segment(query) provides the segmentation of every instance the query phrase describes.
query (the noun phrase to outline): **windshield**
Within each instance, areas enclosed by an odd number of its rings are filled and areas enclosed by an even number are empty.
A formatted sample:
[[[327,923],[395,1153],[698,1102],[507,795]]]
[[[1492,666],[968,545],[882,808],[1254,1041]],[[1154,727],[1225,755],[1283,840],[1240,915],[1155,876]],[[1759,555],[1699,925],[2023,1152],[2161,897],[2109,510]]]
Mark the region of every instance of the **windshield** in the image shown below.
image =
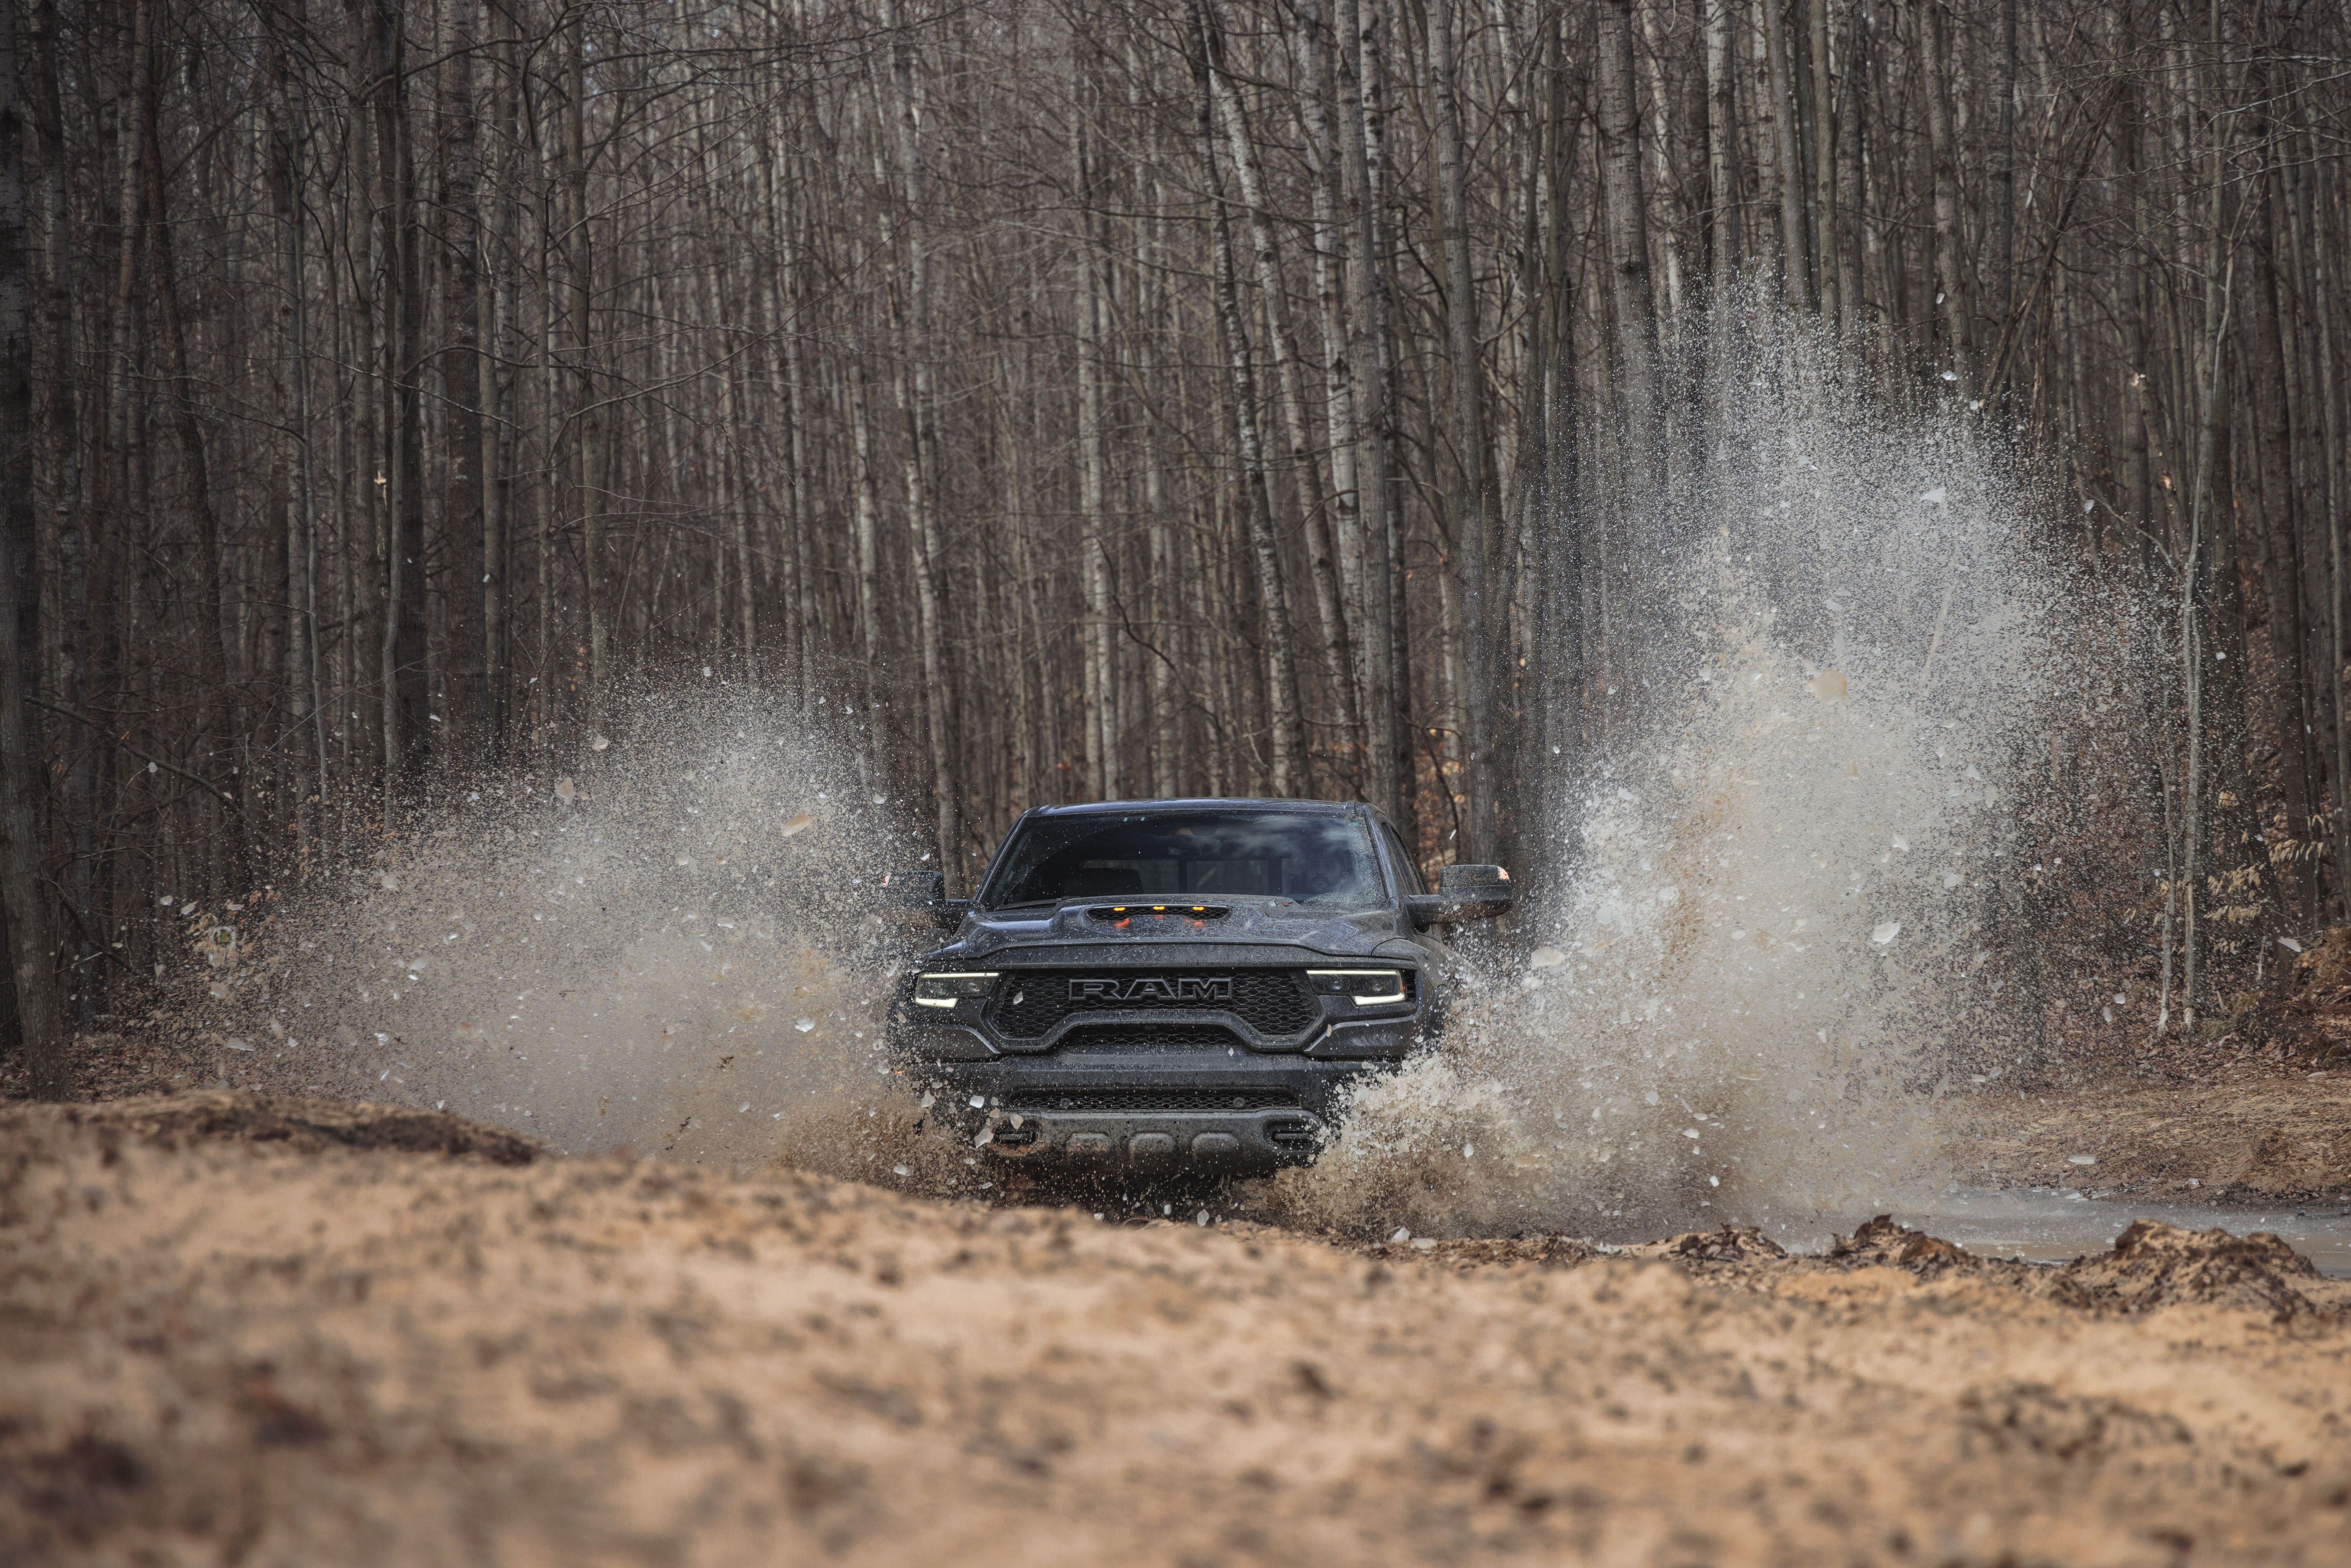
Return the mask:
[[[1018,831],[981,900],[983,908],[997,909],[1075,899],[1196,901],[1244,896],[1282,897],[1322,906],[1363,907],[1384,902],[1368,830],[1353,817],[1294,812],[1202,811],[1035,818]]]

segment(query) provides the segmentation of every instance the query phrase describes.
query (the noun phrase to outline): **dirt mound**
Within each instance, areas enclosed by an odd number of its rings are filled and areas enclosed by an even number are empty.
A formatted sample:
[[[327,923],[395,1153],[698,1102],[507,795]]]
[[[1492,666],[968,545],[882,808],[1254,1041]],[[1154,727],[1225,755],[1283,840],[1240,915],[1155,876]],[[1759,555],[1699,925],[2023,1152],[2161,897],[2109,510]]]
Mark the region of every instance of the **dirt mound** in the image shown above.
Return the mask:
[[[203,1091],[88,1104],[42,1105],[21,1103],[0,1107],[0,1139],[19,1145],[58,1129],[87,1129],[172,1149],[204,1141],[280,1144],[305,1154],[332,1147],[472,1156],[506,1166],[526,1165],[544,1153],[530,1138],[447,1113],[352,1102],[217,1091]]]
[[[1626,1256],[1668,1260],[1688,1265],[1746,1265],[1786,1258],[1785,1250],[1761,1233],[1760,1228],[1726,1224],[1716,1231],[1682,1233],[1667,1239],[1626,1249]]]
[[[2119,1234],[2110,1253],[2075,1260],[2062,1270],[2058,1299],[2137,1312],[2174,1304],[2206,1304],[2267,1312],[2281,1319],[2321,1313],[2294,1281],[2320,1280],[2316,1266],[2275,1235],[2260,1231],[2241,1238],[2220,1228],[2199,1231],[2141,1218]]]
[[[1980,1260],[1956,1244],[1903,1226],[1886,1215],[1878,1215],[1856,1229],[1852,1238],[1835,1237],[1826,1257],[1833,1263],[1844,1268],[1889,1266],[1930,1278],[1952,1269],[1972,1269]]]

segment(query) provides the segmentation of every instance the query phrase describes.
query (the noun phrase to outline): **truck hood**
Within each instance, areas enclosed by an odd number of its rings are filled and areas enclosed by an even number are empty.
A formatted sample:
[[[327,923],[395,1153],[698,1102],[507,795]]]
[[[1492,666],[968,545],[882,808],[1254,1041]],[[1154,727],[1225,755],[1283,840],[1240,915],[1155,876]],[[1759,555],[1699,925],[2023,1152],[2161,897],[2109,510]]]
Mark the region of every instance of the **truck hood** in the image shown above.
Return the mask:
[[[1024,961],[1034,949],[1037,961],[1077,956],[1094,962],[1215,961],[1213,949],[1284,946],[1337,957],[1425,958],[1425,952],[1407,938],[1398,912],[1378,908],[1343,912],[1313,908],[1287,899],[1229,899],[1210,906],[1225,913],[1209,918],[1195,918],[1187,906],[1168,906],[1165,915],[1154,915],[1147,905],[1129,905],[1124,918],[1103,918],[1107,907],[1099,900],[1068,902],[1052,910],[975,912],[966,916],[954,940],[924,956],[924,964],[987,959]]]

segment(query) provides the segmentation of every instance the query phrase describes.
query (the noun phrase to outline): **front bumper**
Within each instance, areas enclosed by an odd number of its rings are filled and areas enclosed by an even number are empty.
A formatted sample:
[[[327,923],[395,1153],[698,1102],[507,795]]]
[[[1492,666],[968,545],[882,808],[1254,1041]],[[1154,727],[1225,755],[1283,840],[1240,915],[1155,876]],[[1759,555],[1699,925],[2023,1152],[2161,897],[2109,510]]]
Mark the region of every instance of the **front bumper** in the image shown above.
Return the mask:
[[[1184,1169],[1253,1175],[1311,1162],[1328,1135],[1347,1090],[1365,1078],[1393,1069],[1394,1061],[1336,1061],[1214,1050],[1198,1051],[1122,1051],[907,1063],[906,1075],[935,1096],[931,1114],[973,1141],[981,1154],[998,1159],[1146,1175]]]

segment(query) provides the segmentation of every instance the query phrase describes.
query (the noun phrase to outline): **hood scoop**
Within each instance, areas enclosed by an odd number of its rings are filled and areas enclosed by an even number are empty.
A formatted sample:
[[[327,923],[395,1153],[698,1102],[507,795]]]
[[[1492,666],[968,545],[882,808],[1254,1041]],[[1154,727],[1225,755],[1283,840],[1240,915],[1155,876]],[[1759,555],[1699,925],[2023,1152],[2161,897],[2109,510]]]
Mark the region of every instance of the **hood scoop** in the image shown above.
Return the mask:
[[[1088,920],[1115,926],[1127,926],[1133,924],[1154,926],[1186,921],[1196,923],[1228,918],[1231,913],[1229,906],[1212,904],[1137,904],[1122,905],[1096,905],[1087,908]]]

